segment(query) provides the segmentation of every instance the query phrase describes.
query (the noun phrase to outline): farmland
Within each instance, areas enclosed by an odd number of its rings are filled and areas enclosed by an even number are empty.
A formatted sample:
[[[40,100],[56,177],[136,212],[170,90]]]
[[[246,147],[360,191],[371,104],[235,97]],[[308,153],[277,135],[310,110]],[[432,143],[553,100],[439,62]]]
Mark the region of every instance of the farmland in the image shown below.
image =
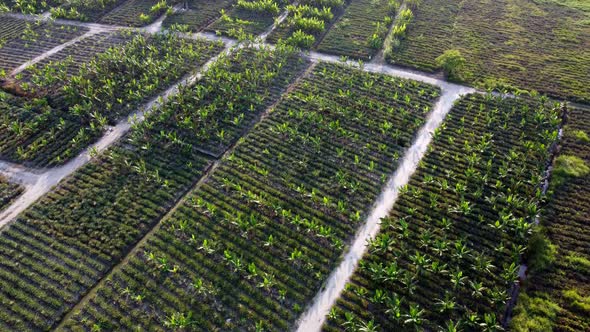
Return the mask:
[[[589,223],[588,192],[590,185],[589,169],[590,161],[590,143],[587,135],[590,124],[590,114],[588,108],[574,106],[569,108],[570,114],[564,133],[560,155],[556,160],[552,182],[552,198],[542,217],[541,228],[531,242],[530,247],[539,248],[529,256],[527,262],[530,268],[530,278],[525,284],[526,291],[521,294],[512,323],[512,327],[524,329],[528,326],[543,326],[559,331],[590,330],[590,291],[588,278],[590,270]],[[564,161],[577,158],[583,162],[574,167],[564,167]]]
[[[220,50],[220,44],[203,41],[190,41],[168,35],[141,36],[113,36],[105,33],[76,43],[62,52],[57,53],[34,68],[29,68],[30,73],[23,75],[31,80],[20,85],[26,90],[24,98],[4,93],[0,94],[0,106],[3,110],[0,127],[4,128],[0,146],[0,154],[7,160],[23,162],[41,166],[61,164],[76,155],[101,135],[108,125],[126,117],[140,105],[193,70],[195,64],[202,64]],[[102,50],[110,47],[94,59],[93,52]],[[126,55],[121,60],[121,53]],[[130,40],[123,44],[125,38]],[[32,100],[29,95],[36,96]]]
[[[352,234],[389,174],[394,170],[401,153],[410,143],[414,133],[424,120],[438,91],[431,86],[358,71],[337,65],[319,64],[286,95],[263,121],[250,132],[203,183],[168,217],[137,253],[98,289],[95,297],[64,326],[72,329],[107,322],[105,329],[150,329],[156,326],[174,327],[173,317],[185,317],[187,321],[207,329],[253,329],[254,325],[273,330],[287,330],[319,287],[333,266],[345,242]]]
[[[485,88],[512,89],[534,89],[552,96],[586,102],[590,101],[590,74],[590,27],[587,13],[573,6],[562,5],[557,1],[539,1],[507,0],[495,1],[493,6],[484,0],[469,1],[425,0],[416,8],[414,20],[407,26],[407,35],[396,50],[392,53],[390,62],[429,71],[437,70],[436,58],[451,49],[459,50],[465,59],[465,64],[455,79]]]
[[[409,184],[404,189],[390,216],[382,220],[381,231],[369,245],[369,252],[362,260],[336,307],[331,312],[326,331],[359,329],[367,325],[386,330],[409,329],[422,329],[437,330],[459,325],[466,329],[476,329],[481,326],[489,330],[498,329],[508,295],[507,291],[516,279],[521,255],[540,201],[538,190],[549,157],[548,148],[557,137],[558,116],[552,105],[542,101],[505,99],[475,94],[464,97],[455,105],[439,130],[435,133],[434,142]]]
[[[159,111],[150,115],[146,121],[137,124],[123,141],[74,174],[26,211],[6,230],[1,233],[0,250],[7,257],[17,250],[20,256],[3,259],[1,293],[19,303],[16,307],[3,300],[0,310],[2,329],[47,329],[123,256],[178,199],[189,188],[195,183],[212,162],[212,157],[199,151],[208,149],[207,144],[217,148],[219,142],[227,145],[238,138],[230,133],[249,126],[252,118],[244,115],[259,112],[280,93],[280,87],[286,85],[299,68],[288,51],[283,52],[253,51],[243,50],[222,61],[204,77],[204,84],[185,88]],[[246,73],[236,72],[242,66],[247,66],[257,78],[241,92],[251,91],[251,99],[246,99],[229,89],[227,94],[222,94],[223,88],[234,87]],[[234,117],[245,120],[235,123],[230,121],[216,124],[215,109],[229,104],[235,105]],[[200,112],[211,112],[210,120],[200,123],[181,120],[171,127],[171,118],[200,119]],[[228,131],[228,136],[223,140],[215,137],[216,132],[209,132],[210,128]],[[206,142],[195,147],[187,142]],[[270,69],[263,75],[257,75],[265,68]],[[188,99],[198,104],[182,103]]]
[[[590,7],[584,1],[550,0],[451,1],[447,0],[66,0],[0,0],[0,331],[447,331],[588,331],[590,327],[588,180],[590,176],[590,81]]]

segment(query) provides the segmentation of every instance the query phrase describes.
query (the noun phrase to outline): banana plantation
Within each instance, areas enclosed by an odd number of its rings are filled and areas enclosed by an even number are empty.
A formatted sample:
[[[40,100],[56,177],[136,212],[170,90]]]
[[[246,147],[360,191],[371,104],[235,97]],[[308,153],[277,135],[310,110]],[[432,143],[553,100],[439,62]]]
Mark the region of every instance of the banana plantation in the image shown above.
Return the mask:
[[[590,8],[584,1],[540,0],[461,1],[437,0],[49,0],[0,0],[0,331],[329,331],[486,331],[590,331],[590,313],[590,137],[589,72]]]

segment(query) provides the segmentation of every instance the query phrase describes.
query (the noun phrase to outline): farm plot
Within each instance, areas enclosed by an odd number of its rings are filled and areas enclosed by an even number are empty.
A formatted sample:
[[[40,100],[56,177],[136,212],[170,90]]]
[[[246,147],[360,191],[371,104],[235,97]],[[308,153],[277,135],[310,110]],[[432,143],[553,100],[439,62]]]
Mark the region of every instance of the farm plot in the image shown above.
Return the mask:
[[[192,0],[187,2],[188,8],[178,11],[167,16],[163,23],[164,27],[168,28],[176,24],[188,27],[188,30],[192,32],[196,32],[200,31],[215,20],[221,16],[220,11],[223,9],[229,8],[234,1],[232,0],[225,0],[212,2],[204,0]]]
[[[124,44],[130,41],[133,37],[132,32],[101,32],[80,40],[58,52],[44,59],[28,68],[19,76],[19,80],[27,82],[32,78],[30,77],[36,74],[38,75],[42,74],[46,67],[55,64],[60,63],[61,67],[65,66],[65,74],[69,77],[75,76],[80,73],[80,68],[85,64],[89,64],[92,60],[112,47],[116,47]]]
[[[85,28],[68,26],[49,23],[40,23],[26,22],[24,30],[18,30],[19,36],[11,39],[2,45],[0,43],[0,80],[4,75],[9,75],[11,71],[30,60],[70,40],[82,35],[89,30]],[[3,21],[4,18],[0,17]]]
[[[2,24],[0,27],[0,48],[9,41],[18,37],[22,35],[25,30],[27,26],[26,21],[19,19],[0,15],[0,20],[2,20]]]
[[[386,0],[351,0],[350,4],[346,9],[343,15],[329,30],[317,47],[318,51],[334,54],[347,56],[356,59],[369,60],[382,46],[398,6],[397,3]]]
[[[0,212],[5,208],[24,191],[23,187],[17,184],[9,182],[6,178],[0,175]]]
[[[201,40],[187,40],[168,33],[150,36],[136,35],[126,44],[109,49],[81,67],[77,75],[68,76],[68,64],[72,63],[72,59],[49,64],[35,70],[29,82],[21,84],[34,98],[20,98],[3,94],[2,108],[7,111],[2,114],[0,128],[5,128],[0,135],[0,157],[37,166],[47,166],[61,164],[76,155],[101,135],[108,126],[123,118],[161,91],[204,63],[222,49],[222,44]],[[68,55],[60,52],[62,59]]]
[[[525,331],[533,326],[542,327],[546,330],[563,331],[588,331],[590,327],[590,204],[589,198],[590,184],[590,141],[587,137],[590,133],[590,109],[573,107],[569,110],[569,118],[561,144],[561,149],[554,165],[550,199],[541,219],[542,230],[533,237],[529,245],[528,265],[530,278],[525,281],[525,292],[520,295],[510,327],[515,331]]]
[[[590,26],[586,12],[550,1],[501,0],[492,2],[483,0],[469,1],[427,0],[422,2],[415,12],[415,19],[408,27],[406,37],[394,51],[390,60],[394,63],[432,71],[437,69],[437,58],[447,50],[455,49],[460,51],[466,61],[465,65],[454,75],[453,79],[467,82],[477,86],[502,89],[534,89],[552,96],[586,102],[590,101],[590,74]]]
[[[288,43],[305,49],[309,49],[317,43],[325,33],[336,17],[339,17],[348,3],[343,0],[323,0],[319,1],[311,0],[305,0],[296,5],[288,6],[289,14],[288,18],[273,31],[269,36],[267,41],[276,42],[280,39],[284,40]]]
[[[497,329],[508,297],[507,293],[517,276],[521,256],[541,199],[539,186],[549,159],[548,148],[557,137],[558,117],[552,105],[538,100],[502,99],[488,95],[472,94],[461,99],[453,108],[443,124],[434,134],[434,141],[408,186],[404,187],[390,215],[382,220],[380,233],[369,245],[369,251],[361,261],[357,270],[330,314],[324,329],[330,331],[367,329],[388,331],[407,330],[478,330],[493,331]]]
[[[76,20],[88,22],[96,22],[114,9],[123,4],[127,0],[106,0],[98,1],[76,0],[71,0],[66,3],[58,7],[51,8],[51,18],[58,18]]]
[[[199,327],[205,330],[270,330],[287,331],[334,266],[345,243],[352,235],[388,177],[396,167],[403,150],[409,146],[414,134],[423,123],[439,91],[434,87],[415,82],[364,72],[338,65],[321,63],[297,83],[272,110],[237,146],[199,187],[173,212],[124,265],[113,273],[83,308],[64,324],[67,331],[98,325],[107,330],[129,329],[156,330]]]
[[[200,137],[207,134],[208,125],[199,130],[168,119],[191,111],[196,121],[207,112],[219,117],[227,108],[234,107],[234,113],[239,119],[247,113],[259,113],[280,94],[279,87],[285,88],[304,64],[292,58],[298,56],[291,51],[243,50],[221,61],[208,71],[200,84],[183,88],[179,95],[172,97],[161,109],[150,114],[144,122],[136,124],[124,140],[62,182],[53,190],[20,215],[14,223],[0,233],[0,330],[46,330],[52,326],[114,265],[121,260],[127,251],[192,187],[212,161],[211,157],[201,153],[198,144]],[[194,133],[183,141],[175,137],[177,130]],[[242,84],[249,73],[253,75],[248,86]],[[184,102],[190,99],[195,103],[201,99],[199,106]],[[226,123],[227,130],[238,125]]]
[[[258,35],[262,33],[272,26],[275,18],[279,16],[281,11],[288,4],[287,0],[238,0],[229,11],[222,10],[221,17],[207,28],[207,31],[219,33],[235,37],[239,37],[243,35]]]
[[[169,7],[165,0],[127,0],[119,6],[114,9],[100,19],[100,23],[126,26],[137,27],[146,25],[154,21],[166,12]]]

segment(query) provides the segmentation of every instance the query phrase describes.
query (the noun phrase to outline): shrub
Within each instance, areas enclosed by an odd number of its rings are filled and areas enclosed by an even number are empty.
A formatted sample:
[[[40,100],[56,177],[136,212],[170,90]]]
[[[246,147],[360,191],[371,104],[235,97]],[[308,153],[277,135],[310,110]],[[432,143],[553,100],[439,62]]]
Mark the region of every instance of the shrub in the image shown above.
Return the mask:
[[[451,49],[453,50],[446,50],[443,54],[436,58],[436,62],[438,67],[444,70],[445,74],[452,79],[459,79],[460,75],[460,72],[466,61],[459,50]]]
[[[550,241],[540,229],[534,232],[529,241],[528,260],[528,266],[531,271],[538,271],[543,270],[550,266],[555,260],[555,256],[557,252],[556,246],[550,242]]]
[[[517,332],[529,332],[552,331],[558,313],[561,309],[559,305],[550,300],[546,294],[539,294],[534,297],[530,297],[524,292],[519,295],[518,304],[514,310],[514,315],[510,323],[510,330]]]
[[[561,185],[567,178],[574,177],[581,177],[586,175],[590,173],[590,167],[587,166],[584,160],[576,156],[570,155],[560,155],[555,161],[553,171],[553,181],[554,185]]]
[[[237,7],[243,9],[260,13],[267,13],[273,15],[277,15],[280,11],[278,4],[272,0],[262,0],[254,1],[238,0]]]
[[[586,143],[590,142],[590,139],[587,133],[582,130],[577,130],[573,132],[574,136],[578,141]]]

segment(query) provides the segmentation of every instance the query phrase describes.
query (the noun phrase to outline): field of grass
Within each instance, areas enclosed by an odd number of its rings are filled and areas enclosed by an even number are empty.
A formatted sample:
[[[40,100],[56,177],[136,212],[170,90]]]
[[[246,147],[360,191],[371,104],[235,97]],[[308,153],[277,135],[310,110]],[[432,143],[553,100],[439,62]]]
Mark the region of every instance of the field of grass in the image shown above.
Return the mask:
[[[558,114],[550,103],[535,100],[501,99],[488,95],[472,94],[461,99],[453,108],[440,129],[435,132],[434,141],[418,169],[402,192],[389,217],[382,220],[380,233],[369,245],[369,250],[329,317],[325,331],[358,330],[368,326],[387,331],[422,329],[437,331],[459,326],[464,330],[494,331],[499,328],[511,285],[516,280],[521,256],[540,203],[539,189],[549,157],[548,148],[557,137]]]
[[[526,331],[536,326],[557,331],[581,331],[590,329],[590,205],[589,197],[590,191],[590,140],[587,136],[590,132],[590,108],[574,106],[568,108],[569,118],[561,144],[561,149],[554,165],[551,193],[548,206],[544,210],[541,220],[539,235],[534,237],[530,243],[527,263],[529,267],[529,278],[525,283],[525,292],[519,297],[511,327],[515,331]]]
[[[334,266],[345,244],[363,219],[385,181],[395,168],[402,152],[407,148],[438,93],[437,89],[427,85],[359,71],[334,64],[317,64],[238,145],[200,186],[176,209],[128,262],[112,274],[88,303],[65,324],[68,329],[88,328],[98,325],[107,330],[136,328],[150,330],[199,326],[206,330],[288,330]]]
[[[465,1],[437,0],[423,0],[414,13],[416,18],[408,25],[406,37],[392,54],[390,62],[427,71],[435,71],[437,67],[436,58],[446,50],[458,49],[467,61],[459,73],[460,80],[481,87],[534,89],[555,97],[586,102],[590,101],[590,35],[587,12],[571,7],[556,4],[552,1],[505,0],[491,2],[486,0]]]

